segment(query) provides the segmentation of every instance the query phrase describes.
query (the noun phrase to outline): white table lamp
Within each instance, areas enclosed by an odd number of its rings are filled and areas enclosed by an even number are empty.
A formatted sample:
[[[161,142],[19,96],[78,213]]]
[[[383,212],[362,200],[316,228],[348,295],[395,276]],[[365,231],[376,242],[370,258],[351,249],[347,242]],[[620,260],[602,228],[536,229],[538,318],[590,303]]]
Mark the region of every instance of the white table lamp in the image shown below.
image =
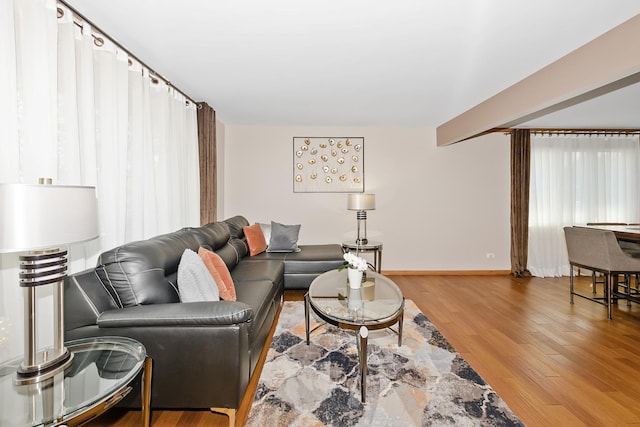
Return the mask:
[[[366,228],[367,210],[375,210],[375,194],[356,193],[354,194],[348,194],[347,209],[357,211],[357,235],[356,244],[361,245],[366,245],[368,242]]]
[[[50,378],[70,365],[73,355],[64,347],[63,288],[66,273],[67,253],[65,246],[98,238],[97,201],[94,187],[66,186],[43,184],[36,185],[20,184],[0,184],[0,253],[27,252],[20,257],[19,285],[25,289],[25,314],[24,360],[17,372],[15,384],[33,384]],[[53,347],[38,351],[36,331],[36,287],[53,284],[54,292],[53,322],[54,328]]]

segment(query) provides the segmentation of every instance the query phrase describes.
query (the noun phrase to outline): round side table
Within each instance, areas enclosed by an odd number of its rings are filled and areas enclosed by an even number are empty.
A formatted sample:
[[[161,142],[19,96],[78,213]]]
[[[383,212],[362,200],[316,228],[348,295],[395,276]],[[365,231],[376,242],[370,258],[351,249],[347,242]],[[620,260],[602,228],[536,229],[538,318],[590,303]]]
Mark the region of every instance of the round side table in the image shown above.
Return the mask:
[[[373,241],[368,241],[368,244],[359,244],[355,242],[342,242],[342,248],[345,253],[353,251],[362,252],[373,252],[373,262],[372,267],[376,272],[381,273],[382,253],[383,245],[381,242]]]
[[[37,383],[25,385],[16,385],[14,381],[17,369],[22,361],[22,356],[0,364],[0,426],[43,426],[80,425],[98,416],[117,403],[131,391],[129,384],[143,370],[142,389],[142,405],[143,425],[150,426],[150,412],[151,358],[147,356],[145,347],[137,341],[124,337],[96,337],[70,341],[64,344],[73,355],[73,362],[67,369],[51,378]]]

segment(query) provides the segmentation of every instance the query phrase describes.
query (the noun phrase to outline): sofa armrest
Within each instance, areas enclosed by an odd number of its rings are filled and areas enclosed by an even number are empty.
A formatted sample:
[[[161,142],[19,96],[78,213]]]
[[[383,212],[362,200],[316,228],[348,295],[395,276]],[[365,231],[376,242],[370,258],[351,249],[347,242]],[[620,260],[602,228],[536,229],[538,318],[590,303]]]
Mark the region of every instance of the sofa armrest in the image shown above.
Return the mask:
[[[252,320],[254,316],[253,310],[246,303],[227,301],[220,301],[216,302],[202,302],[180,303],[141,305],[106,311],[99,315],[97,323],[100,328],[115,328],[145,326],[158,326],[162,327],[173,326],[222,326],[248,322]]]

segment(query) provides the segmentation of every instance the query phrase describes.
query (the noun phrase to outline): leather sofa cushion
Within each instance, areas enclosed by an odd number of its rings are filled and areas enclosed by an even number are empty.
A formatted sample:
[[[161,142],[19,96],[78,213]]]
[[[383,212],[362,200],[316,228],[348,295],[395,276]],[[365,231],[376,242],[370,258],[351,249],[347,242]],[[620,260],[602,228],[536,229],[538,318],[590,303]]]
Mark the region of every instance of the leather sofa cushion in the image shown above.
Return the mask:
[[[216,251],[227,244],[231,237],[229,228],[227,224],[218,222],[205,225],[197,228],[186,228],[183,230],[187,230],[194,234],[200,245],[211,251]]]
[[[226,221],[207,224],[197,228],[184,228],[195,236],[201,247],[215,252],[223,259],[229,270],[232,270],[248,253],[248,246],[242,233],[242,238],[235,237],[238,231],[231,232],[232,229]],[[243,216],[236,216],[234,224],[240,224],[242,220],[246,221]]]
[[[97,319],[97,324],[102,328],[137,327],[155,327],[166,328],[178,326],[187,327],[226,326],[252,321],[254,317],[254,310],[247,304],[240,302],[217,301],[219,302],[198,302],[175,304],[161,304],[138,306],[109,310],[101,313]]]
[[[240,215],[238,215],[227,219],[222,222],[228,225],[230,233],[232,239],[242,239],[245,237],[244,234],[243,227],[250,225],[247,219]]]
[[[69,330],[89,325],[94,325],[98,314],[109,310],[120,309],[120,306],[112,294],[108,292],[96,273],[94,268],[65,277],[65,290],[64,294],[65,302],[64,308],[65,310],[64,315],[65,329]]]
[[[284,274],[309,273],[322,273],[337,268],[344,263],[342,247],[337,244],[326,244],[324,245],[299,245],[300,251],[287,253],[263,253],[247,259],[247,261],[257,261],[270,259],[273,260],[284,260]]]
[[[231,238],[228,243],[228,247],[233,250],[233,253],[235,257],[235,265],[247,256],[249,252],[249,248],[245,238],[239,239],[235,238]]]
[[[234,283],[243,282],[247,282],[264,280],[269,281],[277,285],[282,279],[284,272],[284,266],[282,262],[277,260],[270,261],[266,260],[262,262],[251,262],[243,260],[231,272]],[[237,299],[241,300],[239,294]]]
[[[177,271],[182,254],[186,248],[197,251],[199,247],[199,243],[192,233],[187,230],[182,230],[141,241],[131,242],[102,253],[98,259],[97,274],[111,296],[119,307],[125,307],[142,304],[150,304],[179,302],[179,296],[177,286]]]
[[[249,331],[250,339],[251,343],[255,338],[254,334],[263,329],[263,325],[267,318],[273,304],[278,304],[280,298],[278,294],[283,286],[275,286],[270,280],[252,280],[254,281],[237,282],[236,288],[238,299],[249,306],[253,312],[253,319],[247,326]]]

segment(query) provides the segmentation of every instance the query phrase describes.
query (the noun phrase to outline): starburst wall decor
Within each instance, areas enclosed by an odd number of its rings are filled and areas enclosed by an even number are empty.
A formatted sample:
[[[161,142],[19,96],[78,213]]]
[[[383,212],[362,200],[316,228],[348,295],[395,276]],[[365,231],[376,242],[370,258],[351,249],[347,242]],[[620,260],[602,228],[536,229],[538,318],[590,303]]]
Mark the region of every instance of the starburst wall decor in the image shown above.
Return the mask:
[[[293,137],[293,184],[294,192],[364,192],[364,138],[360,137]]]

